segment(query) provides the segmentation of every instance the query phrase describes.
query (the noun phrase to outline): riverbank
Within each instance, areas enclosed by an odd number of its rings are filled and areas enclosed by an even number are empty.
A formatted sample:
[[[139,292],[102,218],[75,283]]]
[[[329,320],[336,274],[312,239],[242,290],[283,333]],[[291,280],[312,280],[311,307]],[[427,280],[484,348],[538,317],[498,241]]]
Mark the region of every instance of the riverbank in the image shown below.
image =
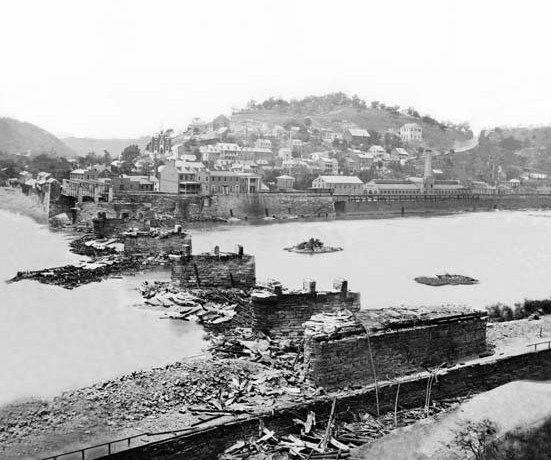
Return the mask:
[[[320,395],[320,390],[310,387],[300,380],[300,374],[288,365],[281,367],[272,359],[260,359],[255,361],[245,357],[239,359],[210,357],[178,362],[167,366],[133,373],[88,387],[64,393],[51,401],[32,401],[1,407],[0,412],[0,456],[6,460],[32,458],[56,454],[112,440],[147,432],[155,433],[209,425],[218,405],[222,410],[215,422],[231,421],[243,413],[259,413],[313,401]],[[488,327],[488,342],[495,347],[495,357],[510,356],[527,351],[527,345],[551,336],[551,315],[538,321],[522,320],[503,323],[491,323]],[[212,409],[208,415],[193,410],[199,407]],[[296,356],[289,352],[287,363],[294,364]],[[156,439],[146,437],[139,444]],[[227,405],[229,398],[235,399]]]
[[[20,190],[16,188],[6,187],[0,187],[0,209],[3,210],[30,217],[37,222],[41,224],[48,224],[48,216],[38,198],[38,197],[31,195],[26,195]]]

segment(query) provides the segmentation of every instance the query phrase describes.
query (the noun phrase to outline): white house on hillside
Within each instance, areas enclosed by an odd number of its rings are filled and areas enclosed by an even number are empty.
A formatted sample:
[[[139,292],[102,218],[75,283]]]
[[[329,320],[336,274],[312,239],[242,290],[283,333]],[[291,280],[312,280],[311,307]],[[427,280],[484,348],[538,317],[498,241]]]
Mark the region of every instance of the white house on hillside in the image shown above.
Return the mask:
[[[400,129],[400,136],[403,142],[415,142],[422,141],[422,130],[421,126],[416,123],[405,123]]]

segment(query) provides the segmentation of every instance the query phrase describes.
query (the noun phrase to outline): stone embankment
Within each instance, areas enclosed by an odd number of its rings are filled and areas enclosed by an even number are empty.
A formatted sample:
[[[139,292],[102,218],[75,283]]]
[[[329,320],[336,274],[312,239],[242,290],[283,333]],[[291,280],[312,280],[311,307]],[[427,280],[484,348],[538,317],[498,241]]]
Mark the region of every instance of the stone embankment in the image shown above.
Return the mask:
[[[0,455],[3,459],[38,458],[140,433],[194,428],[208,427],[212,416],[225,415],[212,422],[235,422],[246,416],[243,412],[264,413],[289,407],[293,414],[267,423],[269,430],[276,430],[276,435],[292,432],[293,422],[298,410],[306,421],[308,410],[314,410],[322,424],[327,420],[331,402],[331,396],[322,396],[323,391],[307,384],[300,372],[302,359],[290,341],[274,341],[248,332],[231,336],[226,333],[212,335],[212,357],[134,373],[89,387],[65,393],[51,401],[35,401],[7,406],[0,410]],[[525,367],[540,354],[531,353],[525,358],[512,358],[511,364],[499,374],[491,358],[488,365],[474,364],[456,377],[451,375],[434,383],[435,399],[441,401],[494,386],[504,381],[504,373],[509,372],[509,380],[523,376],[538,379],[538,366]],[[496,355],[501,357],[527,350],[526,344],[541,341],[551,336],[551,316],[537,321],[524,320],[489,324],[488,341],[495,349]],[[338,392],[338,423],[356,420],[354,413],[376,414],[374,389],[367,388],[363,397],[356,391]],[[399,403],[402,407],[422,407],[426,388],[426,376],[417,383],[402,384]],[[215,444],[222,451],[241,438],[242,429],[237,426],[235,432],[230,427],[223,432],[207,432],[204,443],[220,438]],[[382,414],[393,410],[397,388],[381,386],[379,395]],[[385,433],[372,418],[368,416],[362,429],[375,432],[374,438]],[[192,412],[197,406],[215,411],[218,406],[230,412]],[[253,417],[247,426],[258,433],[258,419]],[[133,447],[158,439],[146,437]],[[214,458],[212,453],[193,458]],[[298,407],[310,407],[306,412]],[[164,458],[151,455],[146,458]],[[188,446],[198,445],[187,441]],[[300,426],[293,429],[300,433]]]

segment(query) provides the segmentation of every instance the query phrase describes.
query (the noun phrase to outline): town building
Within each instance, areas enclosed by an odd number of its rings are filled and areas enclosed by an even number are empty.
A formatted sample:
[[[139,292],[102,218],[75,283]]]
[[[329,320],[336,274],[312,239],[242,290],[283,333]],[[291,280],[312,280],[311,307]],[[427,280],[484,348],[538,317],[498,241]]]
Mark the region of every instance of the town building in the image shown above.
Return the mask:
[[[198,181],[201,182],[203,194],[219,194],[242,193],[250,194],[251,193],[259,193],[262,189],[262,183],[260,175],[253,173],[245,173],[229,171],[204,171],[198,175]]]
[[[290,160],[292,157],[292,149],[284,147],[285,148],[280,148],[278,153],[278,157],[285,161],[286,160]]]
[[[124,175],[120,177],[114,177],[110,178],[107,182],[111,184],[114,192],[151,192],[155,191],[155,184],[157,181],[157,179],[152,177],[146,176],[134,176]]]
[[[169,161],[167,164],[160,166],[158,170],[159,180],[159,192],[165,193],[186,194],[200,194],[202,190],[202,185],[197,176],[199,172],[205,170],[204,166],[201,162],[202,169],[183,161]]]
[[[370,135],[367,130],[363,129],[355,128],[349,128],[344,131],[343,138],[345,141],[352,145],[364,144],[368,143],[370,139]]]
[[[290,143],[292,151],[297,153],[300,154],[302,153],[303,146],[303,142],[299,139],[291,139],[291,141]]]
[[[324,175],[332,176],[336,176],[338,173],[338,160],[335,158],[320,157],[315,163],[316,169]]]
[[[98,179],[100,175],[100,170],[93,168],[89,168],[85,169],[75,169],[69,173],[69,180],[89,180],[93,181]]]
[[[146,147],[146,151],[154,158],[161,156],[170,155],[172,148],[172,130],[167,130],[166,132],[162,131],[156,135],[151,137],[150,141]]]
[[[204,121],[197,117],[193,118],[187,129],[191,134],[199,134],[206,131],[207,129],[207,125]]]
[[[212,120],[212,128],[215,132],[216,131],[222,128],[226,128],[229,129],[230,127],[230,119],[226,116],[222,114]]]
[[[216,143],[216,147],[219,151],[219,159],[224,160],[236,160],[240,157],[241,151],[241,147],[234,143]]]
[[[340,195],[359,195],[363,194],[364,188],[363,182],[357,176],[325,176],[321,175],[312,182],[312,188],[315,190],[325,190],[329,191],[333,194]]]
[[[403,142],[418,142],[422,141],[422,129],[420,125],[416,123],[405,123],[400,129],[400,137]]]
[[[272,160],[274,156],[273,151],[269,148],[265,148],[254,146],[256,147],[243,147],[241,150],[241,158],[245,160],[250,160],[257,161],[261,159],[266,160]]]
[[[421,193],[422,183],[408,179],[404,180],[384,179],[373,179],[365,184],[365,189],[368,195],[374,194],[389,195],[415,195]]]
[[[389,156],[386,151],[382,146],[378,145],[373,145],[368,149],[368,153],[370,153],[374,158],[379,159],[387,159]]]
[[[271,151],[272,147],[272,142],[270,139],[260,138],[255,141],[254,147],[258,149],[267,149]]]
[[[322,128],[320,131],[320,140],[325,143],[331,144],[333,143],[335,139],[342,138],[342,136],[335,132],[329,129]]]
[[[276,178],[277,191],[289,191],[293,190],[295,181],[295,178],[289,175],[282,175]]]
[[[404,161],[408,160],[410,156],[407,150],[403,148],[399,147],[391,150],[390,155],[390,159],[393,161]]]

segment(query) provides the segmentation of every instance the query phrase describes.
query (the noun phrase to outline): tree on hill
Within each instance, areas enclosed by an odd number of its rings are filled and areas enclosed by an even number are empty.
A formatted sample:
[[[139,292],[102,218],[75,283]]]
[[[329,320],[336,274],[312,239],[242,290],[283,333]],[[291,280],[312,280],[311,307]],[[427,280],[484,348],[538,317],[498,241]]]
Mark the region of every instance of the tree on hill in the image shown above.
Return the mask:
[[[73,169],[67,158],[54,156],[44,153],[30,158],[28,166],[29,171],[35,174],[42,171],[50,173],[58,180],[69,177],[69,172]]]
[[[135,162],[139,157],[141,153],[141,152],[138,146],[134,144],[127,146],[122,152],[120,156],[120,160],[123,162]]]
[[[111,155],[110,154],[107,150],[104,150],[104,153],[102,157],[102,161],[101,162],[105,165],[109,165],[111,164],[113,160]]]
[[[512,151],[516,151],[521,149],[523,147],[523,143],[520,141],[511,136],[508,136],[504,138],[499,142],[499,146],[506,150]]]
[[[421,118],[420,114],[415,108],[410,106],[409,108],[408,106],[407,113],[408,115],[414,118]]]
[[[369,139],[370,145],[379,145],[381,142],[381,135],[378,131],[374,130],[368,130],[369,135],[370,135]]]
[[[120,159],[122,163],[120,170],[125,174],[130,174],[134,168],[134,164],[139,157],[141,153],[139,147],[134,144],[126,147],[122,152],[120,156]]]

